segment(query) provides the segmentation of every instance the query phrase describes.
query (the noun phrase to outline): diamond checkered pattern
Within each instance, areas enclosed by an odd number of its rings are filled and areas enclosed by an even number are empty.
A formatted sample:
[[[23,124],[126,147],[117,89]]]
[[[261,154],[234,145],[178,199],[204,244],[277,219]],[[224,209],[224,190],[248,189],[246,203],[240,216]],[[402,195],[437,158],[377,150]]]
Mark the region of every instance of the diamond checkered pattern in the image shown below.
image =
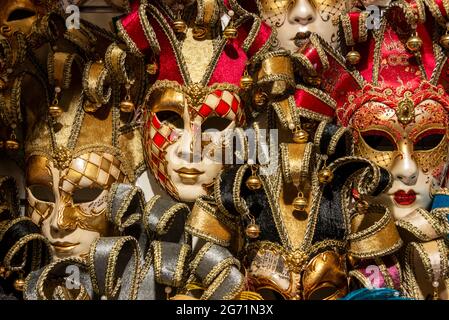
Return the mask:
[[[150,111],[145,111],[144,139],[145,143],[145,153],[146,161],[150,166],[154,176],[172,195],[176,195],[176,191],[168,176],[167,169],[167,162],[165,158],[165,151],[167,147],[175,141],[176,137],[172,134],[175,128],[171,123],[161,122],[158,118],[156,114]],[[201,117],[203,122],[208,118],[212,116],[216,116],[228,119],[236,122],[237,126],[244,125],[245,119],[240,97],[235,93],[225,90],[215,90],[206,96],[202,104],[198,107],[189,106],[189,113]]]
[[[98,154],[98,153],[91,152],[91,153],[84,154],[72,160],[67,173],[62,180],[62,190],[69,193],[75,189],[75,187],[87,188],[95,185],[103,188],[111,186],[115,181],[122,182],[125,180],[125,174],[120,169],[121,162],[112,155],[107,153]]]

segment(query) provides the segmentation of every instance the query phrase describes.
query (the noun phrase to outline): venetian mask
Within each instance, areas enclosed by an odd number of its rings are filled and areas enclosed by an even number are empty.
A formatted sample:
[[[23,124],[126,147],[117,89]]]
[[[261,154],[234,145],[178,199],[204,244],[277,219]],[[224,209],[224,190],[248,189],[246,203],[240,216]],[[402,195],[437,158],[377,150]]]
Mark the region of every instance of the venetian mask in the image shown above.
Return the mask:
[[[85,257],[89,252],[90,244],[100,236],[110,235],[111,227],[106,215],[109,190],[113,182],[124,182],[126,177],[121,168],[121,163],[114,155],[104,152],[87,152],[73,158],[66,158],[65,164],[42,155],[31,155],[27,161],[27,178],[28,214],[36,224],[40,226],[43,234],[50,242],[54,251],[55,258],[74,257]]]
[[[432,189],[440,186],[445,175],[448,153],[448,115],[445,109],[449,102],[442,88],[426,88],[422,87],[413,92],[407,91],[399,96],[389,89],[377,92],[383,99],[374,99],[365,103],[354,113],[350,125],[354,131],[356,155],[369,159],[390,171],[394,179],[393,183],[390,189],[374,201],[388,205],[394,217],[399,220],[418,208],[429,209],[432,200],[431,195]]]
[[[241,126],[245,122],[241,101],[236,90],[219,86],[205,87],[195,84],[186,88],[171,82],[169,86],[155,90],[150,94],[147,104],[148,111],[146,112],[144,129],[145,153],[147,165],[161,185],[176,199],[187,202],[192,202],[200,196],[206,195],[223,166],[224,146],[227,134],[231,134],[236,126]]]
[[[339,15],[344,9],[347,1],[341,0],[262,0],[262,18],[271,26],[277,29],[277,36],[280,46],[293,52],[297,51],[307,39],[310,33],[317,33],[325,40],[331,44],[335,45],[337,41],[338,19]]]
[[[0,5],[0,33],[7,37],[18,31],[27,35],[30,33],[32,26],[36,21],[39,14],[44,14],[44,6],[36,4],[37,1],[27,0],[4,0]]]

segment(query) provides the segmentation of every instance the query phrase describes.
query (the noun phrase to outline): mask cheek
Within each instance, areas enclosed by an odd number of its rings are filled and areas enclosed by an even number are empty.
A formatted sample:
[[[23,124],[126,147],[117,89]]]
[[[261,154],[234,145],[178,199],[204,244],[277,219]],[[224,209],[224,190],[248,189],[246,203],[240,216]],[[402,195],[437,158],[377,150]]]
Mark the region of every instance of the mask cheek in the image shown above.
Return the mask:
[[[104,190],[96,199],[90,202],[84,203],[79,204],[74,207],[75,210],[76,222],[78,226],[83,229],[100,233],[100,235],[108,235],[109,226],[108,219],[106,215],[106,211],[108,202],[108,198],[109,190]],[[75,222],[71,219],[73,224]]]
[[[28,203],[27,212],[27,216],[31,218],[33,222],[39,226],[41,226],[44,220],[48,219],[54,210],[54,204],[52,203],[41,201],[37,199],[32,195],[31,191],[27,187],[27,195],[28,193],[27,199]]]

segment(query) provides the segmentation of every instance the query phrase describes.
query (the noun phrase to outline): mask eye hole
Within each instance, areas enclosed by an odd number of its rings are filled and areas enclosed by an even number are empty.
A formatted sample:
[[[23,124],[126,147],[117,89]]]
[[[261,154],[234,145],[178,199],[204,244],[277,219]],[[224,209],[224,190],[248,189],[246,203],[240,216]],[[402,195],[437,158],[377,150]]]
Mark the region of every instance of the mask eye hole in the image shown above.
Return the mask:
[[[7,21],[9,22],[22,20],[25,19],[35,16],[37,14],[33,11],[28,9],[23,8],[19,8],[21,9],[16,9],[12,12],[10,14],[8,17]]]
[[[213,116],[206,119],[201,126],[203,132],[204,131],[214,129],[219,131],[223,131],[227,128],[228,128],[232,121],[230,119]]]
[[[40,201],[54,203],[55,201],[55,197],[52,189],[50,186],[40,185],[32,185],[28,187],[31,193],[36,199]]]
[[[428,130],[420,134],[416,140],[415,144],[414,145],[414,150],[417,151],[421,151],[430,150],[436,148],[441,142],[444,139],[445,135],[445,130],[441,129],[431,129],[433,130]]]
[[[73,204],[87,203],[96,200],[104,190],[104,189],[93,187],[95,188],[85,188],[75,189],[72,195]]]
[[[161,123],[165,123],[170,124],[176,127],[177,128],[183,128],[184,124],[184,122],[180,114],[177,113],[173,111],[160,111],[156,113],[156,116]]]
[[[391,136],[391,135],[383,131],[371,130],[370,131],[366,131],[361,133],[361,136],[365,143],[375,150],[380,151],[394,151],[397,149],[394,140]]]

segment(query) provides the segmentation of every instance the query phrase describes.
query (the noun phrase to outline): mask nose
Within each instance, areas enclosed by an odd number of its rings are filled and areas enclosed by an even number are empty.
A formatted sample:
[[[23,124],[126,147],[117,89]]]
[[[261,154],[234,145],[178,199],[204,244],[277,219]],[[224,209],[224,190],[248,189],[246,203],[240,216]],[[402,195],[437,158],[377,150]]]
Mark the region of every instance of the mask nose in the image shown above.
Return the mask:
[[[201,143],[202,137],[201,128],[201,124],[196,122],[192,122],[185,126],[184,131],[179,141],[178,146],[176,150],[176,156],[180,159],[189,163],[197,163],[201,161]]]
[[[52,214],[50,223],[50,227],[51,233],[55,235],[59,235],[62,233],[68,233],[72,232],[76,229],[76,225],[75,221],[71,218],[76,216],[75,209],[70,201],[68,196],[62,196],[60,200],[56,205],[54,210],[54,214]]]
[[[403,146],[401,152],[401,153],[398,157],[391,171],[393,175],[393,177],[408,186],[411,186],[416,184],[418,177],[418,167],[415,161],[412,157],[412,153],[409,146]]]
[[[289,13],[288,17],[290,24],[295,24],[306,25],[312,23],[316,18],[316,10],[309,0],[298,0],[293,6]]]

